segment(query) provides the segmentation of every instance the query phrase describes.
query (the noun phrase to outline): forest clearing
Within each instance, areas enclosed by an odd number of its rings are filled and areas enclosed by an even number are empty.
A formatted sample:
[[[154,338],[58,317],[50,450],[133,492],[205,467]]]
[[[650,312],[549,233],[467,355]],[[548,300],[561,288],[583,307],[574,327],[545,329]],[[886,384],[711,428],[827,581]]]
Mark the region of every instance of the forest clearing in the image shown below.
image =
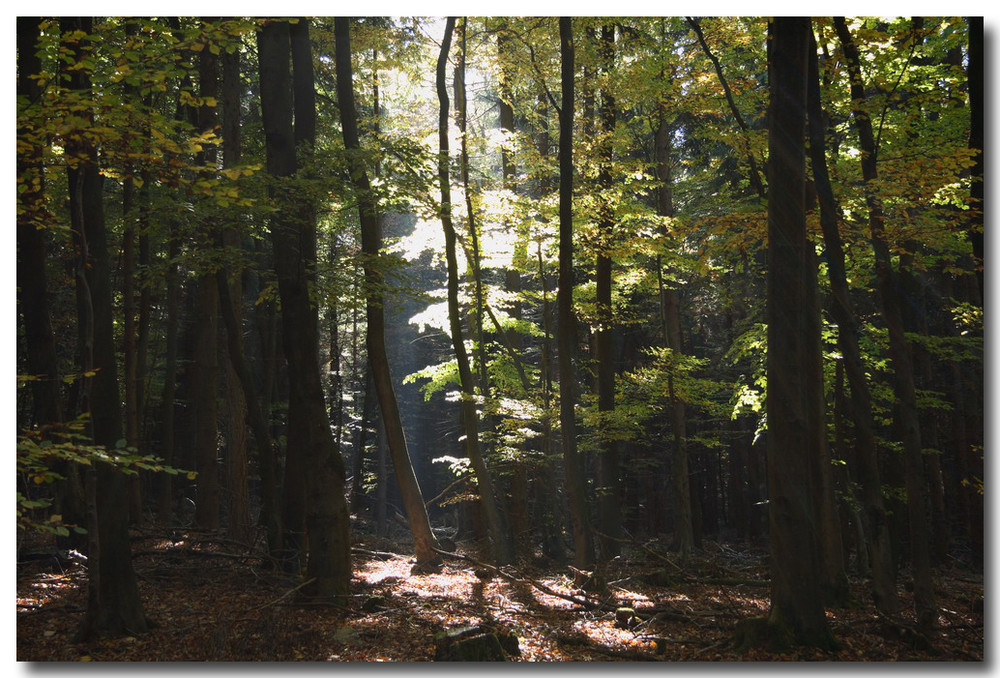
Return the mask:
[[[984,128],[984,17],[73,17],[17,17],[17,661],[664,661],[983,662],[985,637]]]

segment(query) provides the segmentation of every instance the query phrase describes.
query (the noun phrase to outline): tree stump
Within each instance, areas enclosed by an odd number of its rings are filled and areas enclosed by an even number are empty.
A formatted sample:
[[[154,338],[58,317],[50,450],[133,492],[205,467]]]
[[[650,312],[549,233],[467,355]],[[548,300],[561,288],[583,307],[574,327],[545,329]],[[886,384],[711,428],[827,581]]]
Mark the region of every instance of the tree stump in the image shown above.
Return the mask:
[[[520,655],[518,638],[512,633],[485,625],[476,625],[444,630],[435,634],[434,638],[436,649],[434,661],[458,661],[462,662],[479,661],[509,661],[510,655]]]

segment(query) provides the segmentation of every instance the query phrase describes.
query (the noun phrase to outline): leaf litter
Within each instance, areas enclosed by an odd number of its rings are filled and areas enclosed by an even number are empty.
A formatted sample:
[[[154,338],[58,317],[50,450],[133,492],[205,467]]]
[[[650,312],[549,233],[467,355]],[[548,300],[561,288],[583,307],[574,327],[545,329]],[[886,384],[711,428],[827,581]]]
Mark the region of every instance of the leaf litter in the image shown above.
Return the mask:
[[[600,584],[588,590],[576,571],[534,558],[531,566],[518,566],[516,582],[459,560],[447,560],[438,573],[411,575],[412,557],[364,551],[355,556],[351,598],[342,606],[298,602],[293,593],[296,583],[275,573],[263,555],[193,531],[179,539],[137,534],[133,543],[134,563],[146,614],[154,625],[147,633],[72,642],[86,607],[86,571],[83,559],[31,561],[17,564],[17,660],[22,661],[108,661],[421,662],[435,659],[435,632],[483,624],[515,634],[521,653],[510,660],[531,662],[644,661],[693,662],[767,661],[877,662],[896,661],[983,661],[983,575],[958,566],[937,572],[936,592],[941,610],[938,635],[930,652],[908,638],[906,613],[893,625],[875,615],[863,580],[851,578],[854,606],[827,611],[828,620],[842,647],[837,653],[799,647],[781,655],[758,649],[739,652],[730,641],[739,620],[766,614],[769,604],[764,549],[707,543],[704,552],[682,568],[663,569],[663,560],[638,551],[603,569]],[[913,604],[903,575],[899,590],[905,606]],[[542,589],[571,598],[598,602],[588,609]]]

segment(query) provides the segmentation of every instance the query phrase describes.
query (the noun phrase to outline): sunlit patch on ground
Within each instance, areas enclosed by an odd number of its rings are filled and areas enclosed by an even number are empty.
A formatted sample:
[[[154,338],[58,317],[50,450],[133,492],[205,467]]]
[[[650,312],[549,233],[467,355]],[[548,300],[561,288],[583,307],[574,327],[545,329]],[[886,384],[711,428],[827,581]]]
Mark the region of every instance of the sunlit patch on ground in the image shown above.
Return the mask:
[[[411,565],[406,559],[397,558],[389,560],[372,560],[362,563],[356,563],[354,576],[369,584],[374,585],[389,577],[404,578],[409,576]]]
[[[391,583],[398,594],[413,594],[423,597],[431,597],[440,596],[453,598],[457,600],[467,600],[472,596],[473,588],[479,581],[471,571],[444,567],[440,573],[416,575],[409,573],[413,563],[406,559],[392,559],[383,561],[373,561],[366,563],[355,572],[355,576],[368,584],[376,586],[382,583]]]
[[[583,634],[593,642],[609,647],[631,646],[636,642],[636,633],[630,630],[616,627],[613,622],[606,620],[581,620],[574,623],[572,627],[575,631]]]
[[[51,573],[47,574],[40,574],[33,577],[27,587],[27,595],[21,595],[17,597],[17,608],[19,613],[37,610],[56,601],[70,589],[75,588],[78,584],[74,575],[66,573]]]

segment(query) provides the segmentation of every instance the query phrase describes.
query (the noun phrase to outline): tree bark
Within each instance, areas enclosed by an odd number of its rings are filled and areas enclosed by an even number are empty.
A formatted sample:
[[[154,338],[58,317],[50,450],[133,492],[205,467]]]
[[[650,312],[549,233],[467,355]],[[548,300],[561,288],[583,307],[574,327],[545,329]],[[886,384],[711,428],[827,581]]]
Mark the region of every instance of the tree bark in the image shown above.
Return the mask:
[[[831,292],[831,314],[838,327],[838,344],[851,395],[850,409],[854,425],[855,439],[854,450],[863,503],[862,515],[868,555],[870,560],[873,603],[886,615],[898,612],[900,604],[896,589],[888,522],[883,502],[870,391],[867,381],[858,340],[859,330],[856,315],[852,306],[846,272],[845,256],[839,230],[839,214],[827,168],[825,136],[826,124],[822,109],[817,49],[815,38],[811,36],[809,55],[808,116],[810,162],[818,198]]]
[[[111,279],[111,265],[103,206],[103,183],[98,164],[97,148],[85,141],[67,143],[66,156],[77,160],[68,170],[71,223],[78,240],[80,259],[79,277],[85,293],[85,307],[91,316],[79,319],[89,332],[84,355],[85,366],[96,373],[89,386],[88,404],[93,442],[113,452],[123,436],[122,419],[113,328],[114,322]],[[87,610],[77,634],[77,640],[85,640],[97,633],[141,633],[149,629],[130,558],[128,487],[125,476],[109,463],[97,462],[92,472],[90,510],[94,519],[88,526],[90,536],[88,594]],[[75,32],[88,36],[93,34],[92,18],[62,18],[60,24],[65,44],[77,64],[85,55],[85,50]],[[69,87],[85,99],[91,96],[90,76],[84,68],[70,73]]]
[[[694,550],[694,537],[687,442],[686,405],[676,392],[674,372],[668,376],[668,394],[670,405],[673,448],[671,457],[673,481],[674,517],[674,548],[682,560],[691,556]],[[657,211],[660,216],[672,218],[674,214],[671,163],[672,145],[671,140],[672,130],[661,107],[654,143],[656,178],[660,182],[657,192]],[[662,330],[665,343],[677,360],[683,353],[680,319],[680,305],[677,291],[664,280],[662,257],[657,257],[657,266]],[[666,226],[660,232],[666,236]]]
[[[388,445],[402,499],[414,540],[418,570],[436,568],[440,562],[423,499],[410,459],[390,372],[385,342],[384,293],[384,278],[380,264],[381,236],[376,204],[366,172],[357,154],[360,147],[352,79],[350,36],[350,20],[345,17],[336,17],[335,22],[337,95],[345,146],[348,153],[351,180],[356,190],[361,224],[361,234],[365,281],[367,329],[366,345]]]
[[[48,242],[45,226],[50,218],[45,197],[45,179],[42,161],[42,141],[33,137],[26,125],[28,116],[38,115],[35,110],[40,105],[41,87],[32,76],[42,73],[42,65],[37,53],[40,36],[39,17],[17,17],[17,95],[26,99],[26,109],[18,109],[18,128],[19,150],[17,160],[18,184],[26,188],[18,193],[16,232],[17,258],[17,311],[23,322],[24,342],[28,374],[34,378],[30,383],[32,406],[30,424],[43,429],[59,425],[65,420],[56,340],[51,320],[48,277],[46,269]],[[57,509],[68,524],[84,525],[86,521],[85,502],[78,464],[60,464],[59,472],[66,477],[58,483],[55,490]],[[29,139],[30,143],[23,147],[20,142]]]
[[[916,399],[914,371],[909,343],[905,336],[899,278],[891,263],[891,252],[884,232],[885,214],[873,183],[878,179],[877,164],[878,152],[870,118],[861,105],[866,98],[858,51],[844,18],[835,16],[834,25],[843,48],[851,85],[851,94],[854,105],[852,115],[860,143],[862,172],[865,185],[870,235],[875,259],[876,282],[889,337],[889,356],[895,373],[896,421],[903,443],[904,470],[914,584],[914,602],[918,627],[925,635],[933,633],[938,614],[934,594],[930,560],[929,512],[923,461],[921,434]]]
[[[219,528],[221,489],[218,459],[219,385],[218,341],[218,288],[212,272],[204,272],[198,278],[195,316],[196,328],[195,364],[197,389],[192,396],[195,421],[195,456],[197,467],[197,497],[195,511],[195,525],[203,529],[213,530]],[[199,54],[198,60],[200,91],[202,97],[216,98],[218,94],[218,57],[206,47]],[[204,133],[214,130],[217,118],[214,106],[203,105],[198,108],[198,127]],[[214,164],[216,154],[214,146],[209,146],[199,155],[203,164]],[[211,20],[202,20],[207,26]]]
[[[970,111],[969,148],[978,151],[971,172],[970,206],[971,208],[969,236],[977,263],[976,273],[978,281],[980,300],[984,299],[984,268],[985,258],[983,224],[984,220],[984,166],[984,137],[985,123],[984,90],[984,17],[967,17],[969,35],[967,76]]]
[[[820,358],[819,315],[816,303],[816,262],[810,251],[805,219],[805,169],[806,93],[810,22],[808,18],[775,18],[770,25],[770,103],[768,200],[767,357],[768,470],[771,550],[771,606],[767,621],[772,643],[789,643],[831,648],[836,644],[827,625],[823,606],[821,529],[816,500],[821,488],[820,471],[824,439],[822,408],[816,408],[814,394],[823,392],[822,375],[814,369]]]
[[[559,17],[560,38],[562,103],[559,113],[560,130],[559,139],[559,268],[557,302],[558,322],[557,336],[560,403],[560,422],[565,479],[569,498],[575,552],[574,561],[579,569],[588,569],[594,560],[594,550],[582,466],[577,449],[575,408],[576,398],[575,376],[573,367],[576,339],[575,315],[573,311],[573,170],[573,137],[575,58],[571,17]]]
[[[228,534],[238,541],[249,541],[251,530],[248,480],[249,470],[247,429],[248,405],[245,389],[234,365],[237,360],[242,361],[243,295],[242,268],[238,268],[231,283],[222,269],[217,276],[220,306],[228,339],[230,334],[235,334],[238,342],[227,341],[227,352],[230,358],[226,367],[227,447],[226,464],[229,507]],[[221,56],[222,68],[222,106],[223,168],[235,167],[241,160],[240,102],[240,53],[224,51]],[[228,252],[239,252],[241,248],[238,227],[234,222],[223,226],[221,246]],[[238,357],[231,354],[234,348],[241,351]]]
[[[315,213],[309,200],[287,188],[278,198],[282,209],[271,220],[271,236],[282,308],[283,346],[289,373],[289,433],[299,430],[305,494],[305,529],[308,540],[307,578],[313,582],[300,591],[300,596],[316,601],[341,601],[348,594],[351,575],[349,517],[344,491],[346,474],[340,455],[334,445],[324,398],[319,366],[318,312],[310,295],[315,282],[316,238]],[[295,141],[300,141],[308,156],[315,133],[312,62],[307,19],[300,19],[294,24],[282,21],[267,22],[257,35],[261,70],[261,98],[269,173],[276,178],[291,179],[297,168]],[[292,127],[292,97],[295,101],[295,132]],[[295,74],[289,72],[289,54]]]
[[[597,325],[595,332],[598,411],[609,418],[615,407],[615,357],[614,344],[615,326],[612,305],[612,258],[610,252],[614,245],[615,231],[615,216],[611,193],[613,189],[612,162],[616,117],[615,102],[610,86],[606,84],[599,89],[600,100],[599,111],[601,126],[601,137],[599,143],[598,188],[599,194],[598,235],[595,276]],[[601,534],[598,538],[600,561],[609,561],[621,553],[622,523],[620,465],[618,445],[608,434],[605,426],[601,426],[598,465],[597,507]],[[614,70],[615,48],[615,25],[603,25],[598,46],[602,69],[609,78]]]
[[[45,179],[42,164],[42,146],[34,139],[26,153],[18,153],[17,164],[18,183],[26,187],[19,193],[16,232],[18,258],[17,273],[18,311],[24,322],[25,345],[29,374],[38,378],[31,382],[33,423],[42,426],[62,422],[63,413],[56,345],[50,314],[46,266],[47,254],[47,239],[44,228],[48,216],[45,201]],[[31,76],[42,73],[42,65],[37,53],[40,34],[39,17],[17,17],[17,95],[27,98],[28,109],[40,105],[41,87]],[[18,139],[30,137],[19,120]],[[18,110],[19,118],[29,112]]]
[[[493,542],[493,556],[498,564],[508,564],[512,557],[509,541],[497,504],[493,481],[484,459],[479,440],[479,420],[476,404],[476,381],[465,344],[458,298],[459,284],[456,245],[457,238],[452,220],[451,207],[449,141],[448,137],[449,107],[446,78],[448,56],[456,19],[448,16],[436,71],[436,80],[439,103],[439,144],[438,173],[441,195],[440,219],[445,236],[445,249],[448,275],[447,294],[451,338],[458,365],[461,392],[461,410],[466,451],[476,478],[480,501]]]

